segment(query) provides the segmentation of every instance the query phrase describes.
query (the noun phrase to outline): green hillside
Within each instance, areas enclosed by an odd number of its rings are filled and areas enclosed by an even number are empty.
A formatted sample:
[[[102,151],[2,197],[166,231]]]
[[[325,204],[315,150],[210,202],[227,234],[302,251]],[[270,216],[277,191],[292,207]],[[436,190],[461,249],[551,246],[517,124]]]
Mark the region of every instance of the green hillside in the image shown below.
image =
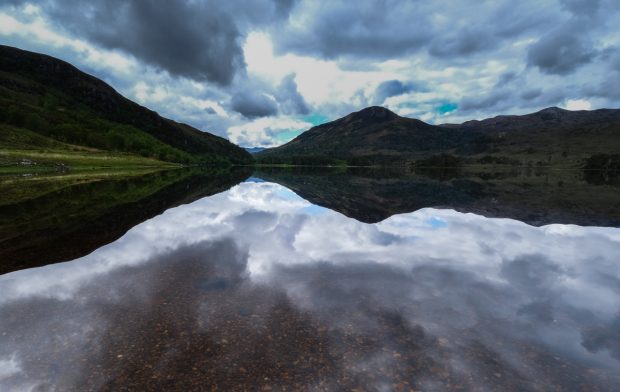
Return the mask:
[[[146,158],[148,162],[133,158],[133,163],[148,164],[154,160],[187,164],[239,164],[251,162],[252,158],[247,152],[224,139],[165,118],[123,97],[103,81],[82,72],[68,63],[51,57],[6,46],[0,46],[0,151],[5,153],[0,158],[0,164],[15,163],[6,155],[7,150],[19,151],[18,156],[30,161],[26,150],[48,150],[60,155],[66,154],[71,162],[76,162],[75,158],[97,155],[114,157],[122,160],[130,156]]]

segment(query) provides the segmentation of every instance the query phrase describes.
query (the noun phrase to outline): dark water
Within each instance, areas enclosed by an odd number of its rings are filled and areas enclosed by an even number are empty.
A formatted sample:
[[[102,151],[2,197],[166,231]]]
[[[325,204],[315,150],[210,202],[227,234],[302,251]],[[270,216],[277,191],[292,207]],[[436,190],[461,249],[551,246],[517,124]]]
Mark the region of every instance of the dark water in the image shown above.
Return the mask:
[[[0,318],[0,391],[320,390],[375,391],[511,390],[518,391],[620,391],[620,199],[617,184],[590,184],[569,173],[447,177],[368,173],[248,171],[219,173],[181,172],[156,173],[136,179],[98,179],[73,183],[3,181],[5,199],[0,205]]]

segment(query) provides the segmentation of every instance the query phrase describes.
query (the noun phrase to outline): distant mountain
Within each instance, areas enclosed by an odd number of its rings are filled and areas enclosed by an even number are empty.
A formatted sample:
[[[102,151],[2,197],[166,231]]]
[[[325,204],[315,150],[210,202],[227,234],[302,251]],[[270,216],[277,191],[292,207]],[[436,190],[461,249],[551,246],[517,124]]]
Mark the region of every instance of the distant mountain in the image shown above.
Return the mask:
[[[246,147],[245,150],[250,153],[253,154],[255,154],[263,151],[267,148],[259,147]]]
[[[264,162],[282,162],[303,163],[345,161],[350,164],[364,164],[419,161],[443,154],[449,154],[472,162],[491,163],[517,163],[537,165],[548,164],[577,165],[594,154],[613,154],[620,151],[620,110],[604,109],[589,111],[569,111],[557,108],[547,108],[536,113],[520,116],[501,116],[480,121],[470,121],[460,124],[431,125],[419,120],[399,116],[385,108],[376,106],[367,108],[331,122],[314,127],[284,145],[258,153],[256,157]]]
[[[71,150],[81,146],[91,149],[131,153],[166,161],[188,163],[250,163],[253,159],[246,151],[222,138],[162,117],[156,113],[125,98],[104,82],[79,70],[68,63],[49,56],[0,45],[0,134],[0,148],[47,148]]]

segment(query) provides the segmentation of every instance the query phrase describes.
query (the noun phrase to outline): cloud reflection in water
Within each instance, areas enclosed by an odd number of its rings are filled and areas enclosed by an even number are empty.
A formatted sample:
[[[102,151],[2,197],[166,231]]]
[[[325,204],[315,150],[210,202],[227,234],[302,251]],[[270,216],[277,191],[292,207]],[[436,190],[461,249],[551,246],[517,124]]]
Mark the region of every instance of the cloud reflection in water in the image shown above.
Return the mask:
[[[214,384],[225,390],[255,387],[311,389],[444,390],[448,387],[471,389],[533,390],[616,389],[620,387],[620,300],[619,229],[553,225],[537,228],[509,219],[493,219],[447,210],[425,209],[392,217],[378,224],[363,224],[332,211],[317,208],[281,186],[271,183],[243,183],[221,194],[177,207],[130,230],[124,237],[79,260],[0,276],[0,390],[69,390],[166,389],[191,390]]]

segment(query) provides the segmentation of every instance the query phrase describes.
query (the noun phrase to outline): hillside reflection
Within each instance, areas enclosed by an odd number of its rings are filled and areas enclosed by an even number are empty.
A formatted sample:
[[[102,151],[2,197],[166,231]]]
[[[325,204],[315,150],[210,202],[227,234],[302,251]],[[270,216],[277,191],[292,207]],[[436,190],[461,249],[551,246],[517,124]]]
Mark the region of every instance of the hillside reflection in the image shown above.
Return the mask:
[[[319,170],[312,168],[272,168],[260,168],[253,176],[284,185],[312,203],[326,207],[363,222],[376,223],[396,214],[411,212],[428,207],[454,209],[463,212],[471,212],[490,217],[512,218],[537,226],[555,223],[620,227],[620,184],[616,181],[590,181],[597,173],[565,170],[504,169],[498,172],[463,172],[455,168],[443,168],[427,169],[414,172],[408,170],[355,168],[346,170],[331,168]]]
[[[251,173],[248,168],[220,169],[202,168],[198,169],[180,169],[150,173],[142,175],[114,176],[106,173],[83,176],[78,175],[13,178],[0,178],[0,274],[20,269],[42,266],[48,264],[70,260],[83,256],[117,239],[134,226],[174,206],[191,202],[225,190],[247,178]]]

